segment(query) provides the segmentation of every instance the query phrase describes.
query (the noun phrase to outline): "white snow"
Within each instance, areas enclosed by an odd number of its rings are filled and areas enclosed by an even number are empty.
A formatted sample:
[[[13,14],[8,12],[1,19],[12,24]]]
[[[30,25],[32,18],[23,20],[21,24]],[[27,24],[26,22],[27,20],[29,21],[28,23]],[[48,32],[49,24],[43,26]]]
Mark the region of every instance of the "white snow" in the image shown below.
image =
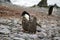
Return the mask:
[[[12,3],[17,5],[29,7],[35,5],[36,5],[42,0],[11,0]],[[59,7],[60,5],[60,0],[47,0],[48,5],[52,5],[57,4]]]

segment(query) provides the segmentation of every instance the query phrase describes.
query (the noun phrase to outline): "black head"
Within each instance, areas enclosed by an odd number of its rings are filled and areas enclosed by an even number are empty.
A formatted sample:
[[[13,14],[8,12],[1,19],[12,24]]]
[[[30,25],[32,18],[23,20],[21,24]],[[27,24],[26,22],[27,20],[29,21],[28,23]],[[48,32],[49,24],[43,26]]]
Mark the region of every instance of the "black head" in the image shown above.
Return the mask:
[[[23,12],[21,16],[24,16],[26,14],[30,16],[30,14],[28,12],[24,11]]]

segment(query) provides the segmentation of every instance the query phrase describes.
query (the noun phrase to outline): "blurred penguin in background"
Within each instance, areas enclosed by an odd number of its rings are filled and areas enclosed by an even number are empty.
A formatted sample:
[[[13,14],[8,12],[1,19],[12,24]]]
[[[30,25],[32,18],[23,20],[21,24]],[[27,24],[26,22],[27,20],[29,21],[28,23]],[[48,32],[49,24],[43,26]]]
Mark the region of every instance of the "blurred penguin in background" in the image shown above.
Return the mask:
[[[52,10],[53,12],[54,5],[50,6],[48,13],[48,15],[52,15]]]

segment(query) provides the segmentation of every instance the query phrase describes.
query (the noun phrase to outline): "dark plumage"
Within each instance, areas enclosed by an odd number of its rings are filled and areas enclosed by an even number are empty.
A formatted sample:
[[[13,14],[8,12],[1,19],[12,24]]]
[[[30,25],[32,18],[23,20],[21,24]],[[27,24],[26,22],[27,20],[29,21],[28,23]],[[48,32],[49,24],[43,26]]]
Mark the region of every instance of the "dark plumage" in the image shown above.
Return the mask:
[[[30,16],[30,14],[25,11],[24,10],[21,16],[24,16],[26,14]]]
[[[28,31],[28,29],[29,23],[28,25],[29,21],[24,17],[22,19],[22,26],[24,30],[24,31]]]
[[[36,28],[37,24],[36,26],[37,22],[35,21],[37,21],[36,17],[32,16],[30,16],[29,24],[29,28],[28,29],[29,33],[36,33]]]
[[[28,32],[29,33],[36,33],[36,31],[37,21],[36,17],[32,16],[30,16],[30,14],[25,11],[22,13],[22,24],[23,30]],[[28,21],[24,15],[27,14],[29,16],[29,20]]]
[[[48,15],[51,15],[53,10],[53,7],[55,6],[50,6],[48,13]]]

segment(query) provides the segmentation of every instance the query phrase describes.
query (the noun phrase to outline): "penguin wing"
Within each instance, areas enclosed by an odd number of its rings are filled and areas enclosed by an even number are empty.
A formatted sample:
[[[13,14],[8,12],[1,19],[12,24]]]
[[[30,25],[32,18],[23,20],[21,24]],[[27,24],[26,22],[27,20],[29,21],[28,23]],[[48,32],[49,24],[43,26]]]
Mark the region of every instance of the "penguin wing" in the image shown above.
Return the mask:
[[[41,27],[41,25],[37,23],[35,24],[40,27]]]

